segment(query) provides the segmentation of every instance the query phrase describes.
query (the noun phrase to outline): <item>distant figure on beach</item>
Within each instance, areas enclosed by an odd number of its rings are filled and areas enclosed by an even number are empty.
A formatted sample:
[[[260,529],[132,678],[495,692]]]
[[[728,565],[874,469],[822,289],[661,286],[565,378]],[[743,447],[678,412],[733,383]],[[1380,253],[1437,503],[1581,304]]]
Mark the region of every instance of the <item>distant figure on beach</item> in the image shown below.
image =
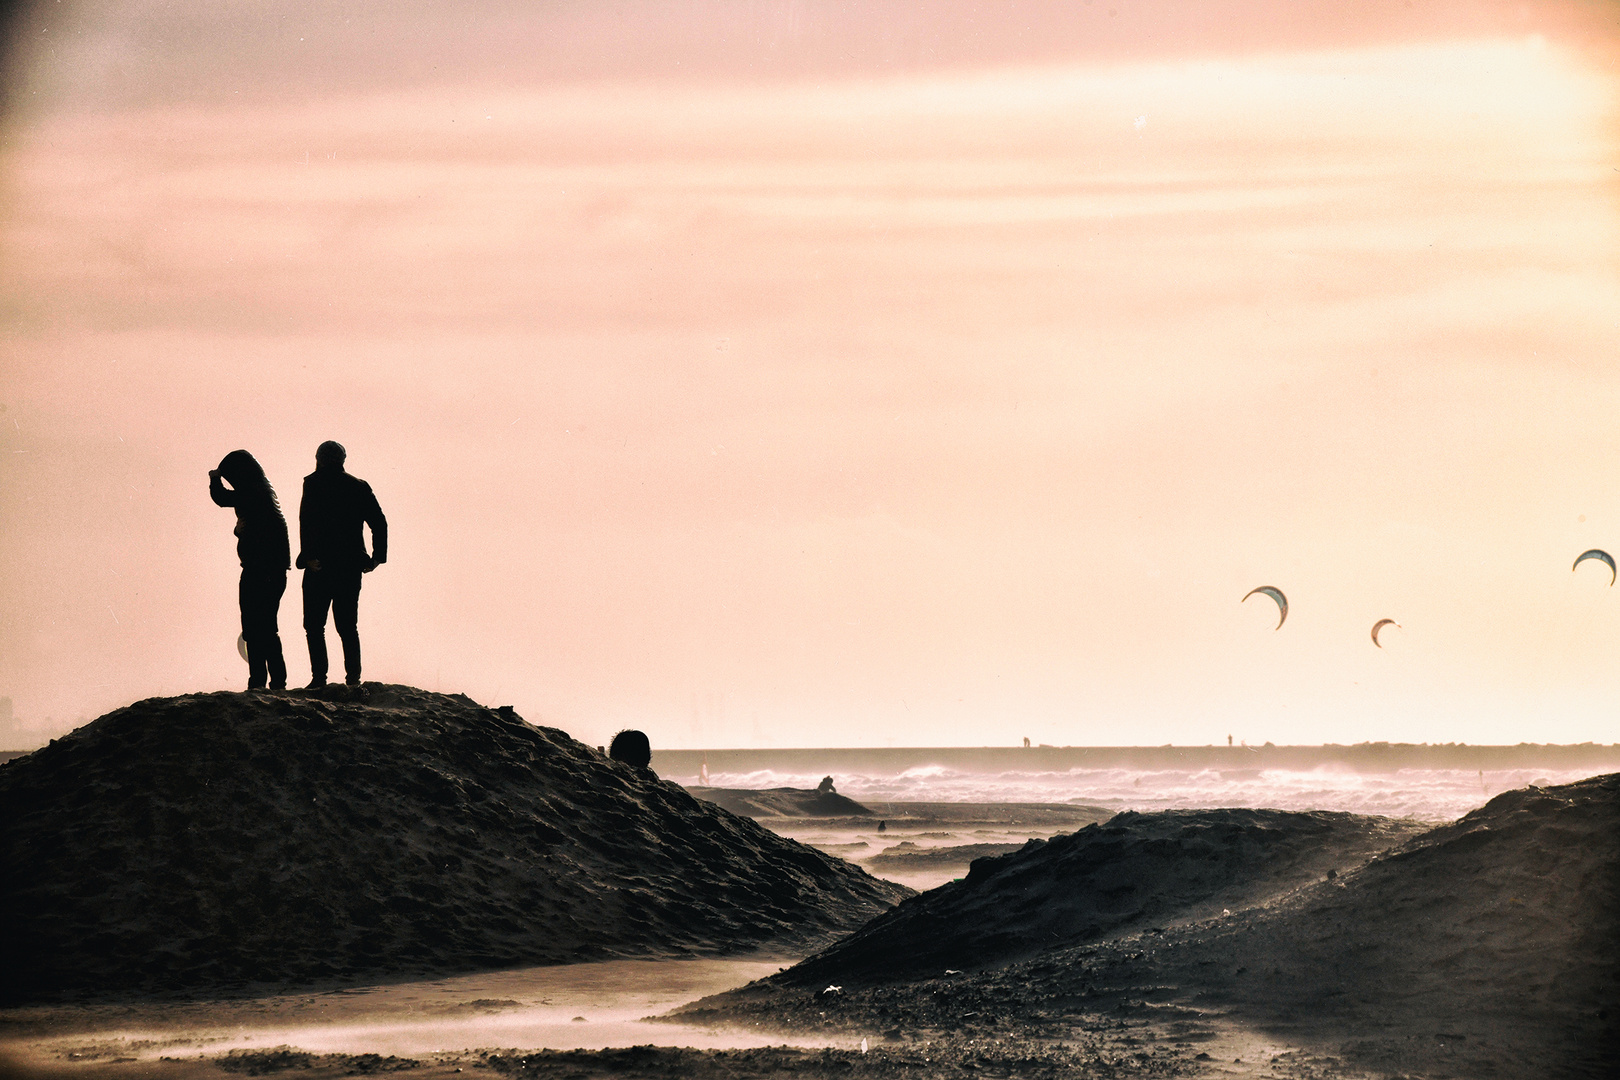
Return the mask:
[[[639,730],[625,729],[616,734],[610,743],[609,758],[642,768],[650,768],[650,743],[647,736]]]
[[[820,793],[836,793],[833,779],[830,775],[824,777],[820,783],[817,790]]]
[[[339,442],[325,441],[316,450],[316,471],[305,477],[300,512],[301,549],[295,564],[303,570],[303,621],[309,648],[312,677],[309,689],[325,686],[329,667],[325,633],[328,608],[342,645],[347,685],[358,685],[361,680],[361,652],[357,626],[358,599],[362,576],[387,560],[387,522],[369,484],[345,472],[346,450]],[[367,554],[361,525],[370,526],[373,551]]]
[[[288,529],[274,491],[258,461],[249,453],[241,449],[229,452],[209,475],[209,492],[216,505],[235,508],[237,551],[242,569],[239,584],[241,631],[248,655],[249,671],[248,689],[285,689],[286,669],[278,625],[278,608],[286,587],[290,563]]]

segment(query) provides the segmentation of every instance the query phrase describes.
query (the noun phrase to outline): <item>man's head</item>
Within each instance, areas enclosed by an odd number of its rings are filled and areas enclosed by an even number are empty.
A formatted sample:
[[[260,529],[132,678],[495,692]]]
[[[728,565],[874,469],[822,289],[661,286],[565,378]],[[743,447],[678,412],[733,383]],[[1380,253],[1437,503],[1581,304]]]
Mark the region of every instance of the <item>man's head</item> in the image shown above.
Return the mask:
[[[317,469],[341,471],[346,459],[346,450],[342,445],[334,441],[325,441],[317,448],[316,455]]]

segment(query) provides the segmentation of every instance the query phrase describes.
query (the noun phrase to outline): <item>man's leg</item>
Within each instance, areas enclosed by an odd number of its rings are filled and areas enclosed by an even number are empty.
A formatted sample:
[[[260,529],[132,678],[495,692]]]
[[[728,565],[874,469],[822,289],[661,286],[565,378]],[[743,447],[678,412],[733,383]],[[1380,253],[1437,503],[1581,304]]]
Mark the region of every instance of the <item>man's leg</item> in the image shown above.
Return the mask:
[[[328,669],[328,658],[324,634],[328,608],[331,604],[332,598],[327,587],[325,574],[320,571],[306,570],[303,579],[303,621],[309,650],[311,671],[311,689],[326,684]]]
[[[361,652],[357,626],[358,599],[361,583],[360,575],[357,571],[352,578],[335,584],[331,601],[332,615],[335,628],[342,643],[346,681],[347,685],[358,685],[361,680]]]

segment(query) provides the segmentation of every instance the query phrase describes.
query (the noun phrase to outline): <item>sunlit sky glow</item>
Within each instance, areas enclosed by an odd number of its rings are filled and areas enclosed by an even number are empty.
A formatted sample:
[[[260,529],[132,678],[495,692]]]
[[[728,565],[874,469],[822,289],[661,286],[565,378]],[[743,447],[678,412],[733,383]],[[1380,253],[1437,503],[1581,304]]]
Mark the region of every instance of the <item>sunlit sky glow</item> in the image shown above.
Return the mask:
[[[361,595],[368,677],[466,693],[598,743],[628,724],[662,746],[1052,744],[1417,741],[1620,741],[1620,590],[1580,550],[1620,546],[1620,189],[1613,23],[1583,6],[1452,5],[1355,25],[1330,4],[1284,33],[1270,4],[1220,5],[1222,36],[1203,46],[1171,17],[1116,42],[1077,24],[1021,37],[1018,4],[969,26],[958,4],[930,23],[883,4],[846,26],[830,4],[745,4],[758,40],[739,39],[722,5],[550,6],[532,17],[476,5],[453,45],[437,46],[425,7],[369,14],[381,46],[297,63],[181,4],[163,10],[190,29],[164,38],[133,4],[69,12],[49,52],[25,51],[0,161],[0,688],[17,710],[0,743],[24,749],[140,696],[239,687],[232,518],[207,499],[206,471],[237,446],[257,455],[292,513],[317,442],[336,437],[389,513],[392,557]],[[308,678],[293,576],[280,618],[293,681]],[[1281,631],[1269,601],[1238,599],[1262,583],[1284,588],[1293,608]],[[512,63],[514,25],[549,43],[530,67]],[[562,59],[570,32],[613,61]],[[325,5],[303,5],[312,27],[336,26]]]

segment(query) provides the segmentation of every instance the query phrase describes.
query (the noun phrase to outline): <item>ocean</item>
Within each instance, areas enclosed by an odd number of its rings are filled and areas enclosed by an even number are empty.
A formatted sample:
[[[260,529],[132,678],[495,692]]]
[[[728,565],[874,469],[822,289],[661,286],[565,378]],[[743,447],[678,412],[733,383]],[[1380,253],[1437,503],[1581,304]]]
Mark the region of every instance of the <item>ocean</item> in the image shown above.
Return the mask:
[[[1620,769],[1620,745],[1481,747],[1363,744],[1349,747],[964,748],[666,751],[654,754],[653,767],[664,778],[689,787],[700,786],[705,762],[709,787],[742,789],[813,788],[830,775],[838,793],[866,804],[900,802],[1021,803],[1085,805],[1116,811],[1236,807],[1339,811],[1441,822],[1457,819],[1502,792],[1528,785],[1550,786]]]

